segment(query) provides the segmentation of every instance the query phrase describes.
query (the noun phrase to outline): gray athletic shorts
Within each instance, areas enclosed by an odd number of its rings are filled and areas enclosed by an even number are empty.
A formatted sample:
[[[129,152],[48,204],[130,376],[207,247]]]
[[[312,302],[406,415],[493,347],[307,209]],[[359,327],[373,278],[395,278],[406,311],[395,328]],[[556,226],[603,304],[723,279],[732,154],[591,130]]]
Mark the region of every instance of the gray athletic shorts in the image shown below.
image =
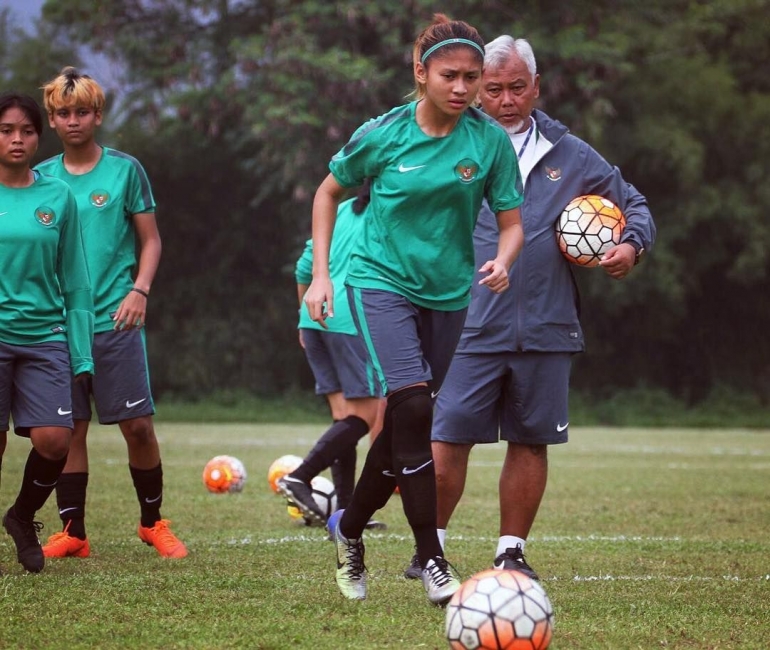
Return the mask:
[[[500,440],[521,444],[560,444],[568,441],[568,395],[571,353],[514,353],[470,354],[457,352],[436,403],[431,440],[462,444],[494,443]]]
[[[150,389],[144,330],[133,329],[124,331],[110,331],[96,334],[94,338],[93,353],[95,368],[94,376],[86,381],[73,383],[72,395],[73,419],[90,421],[92,416],[91,401],[92,395],[100,424],[111,424],[135,418],[155,414],[154,404]]]
[[[348,287],[348,296],[356,325],[365,343],[385,395],[404,387],[426,381],[434,396],[440,389],[450,364],[461,333],[467,310],[439,311],[417,306],[403,296],[392,292]]]
[[[379,385],[365,347],[360,337],[353,335],[320,331],[315,329],[301,328],[301,333],[305,354],[315,379],[315,392],[319,395],[327,395],[341,391],[346,399],[379,397]]]
[[[29,438],[30,428],[47,427],[73,428],[71,393],[72,378],[68,345],[64,342],[54,341],[24,346],[13,345],[0,342],[0,433],[8,430],[11,415],[13,419],[15,434]]]

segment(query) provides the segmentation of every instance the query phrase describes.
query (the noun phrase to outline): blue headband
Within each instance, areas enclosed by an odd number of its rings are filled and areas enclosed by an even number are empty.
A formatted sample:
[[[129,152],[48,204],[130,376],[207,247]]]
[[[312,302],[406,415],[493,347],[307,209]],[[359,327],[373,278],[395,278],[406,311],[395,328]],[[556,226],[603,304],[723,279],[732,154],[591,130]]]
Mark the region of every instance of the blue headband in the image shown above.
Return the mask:
[[[453,39],[448,39],[435,44],[426,51],[422,56],[420,60],[423,65],[426,60],[431,54],[442,46],[456,44],[463,44],[471,46],[477,50],[481,55],[483,60],[485,52],[476,42],[463,38],[451,38]]]

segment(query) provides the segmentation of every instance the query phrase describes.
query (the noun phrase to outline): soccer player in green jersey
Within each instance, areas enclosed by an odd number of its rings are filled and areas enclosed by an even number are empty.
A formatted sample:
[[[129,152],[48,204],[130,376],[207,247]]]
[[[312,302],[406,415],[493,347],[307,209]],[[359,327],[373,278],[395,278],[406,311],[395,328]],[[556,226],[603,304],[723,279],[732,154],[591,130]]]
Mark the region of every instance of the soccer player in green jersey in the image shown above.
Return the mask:
[[[503,128],[472,105],[480,86],[485,44],[473,26],[438,15],[416,40],[414,48],[414,71],[418,99],[362,125],[330,162],[330,172],[316,192],[313,209],[313,280],[304,298],[312,318],[320,323],[334,314],[334,293],[329,274],[328,256],[338,203],[346,189],[372,177],[371,201],[362,234],[353,250],[346,283],[358,330],[363,337],[387,398],[383,429],[371,447],[349,506],[329,518],[328,526],[337,550],[337,583],[344,596],[354,599],[366,598],[367,590],[362,534],[371,515],[385,504],[398,486],[405,514],[413,533],[428,599],[437,605],[446,602],[461,585],[445,558],[436,533],[436,487],[430,440],[433,402],[439,391],[462,330],[475,268],[472,234],[479,210],[485,197],[497,218],[500,234],[496,256],[481,264],[481,284],[498,293],[508,288],[507,273],[524,241],[518,207],[523,200],[515,152]]]
[[[73,387],[74,430],[70,454],[55,493],[64,531],[53,535],[43,549],[47,557],[87,557],[91,550],[85,527],[85,507],[88,476],[87,434],[91,415],[91,396],[101,424],[117,424],[127,444],[129,469],[140,507],[139,538],[164,557],[179,558],[187,556],[186,546],[170,531],[169,521],[161,517],[163,478],[160,451],[153,424],[154,403],[151,395],[143,329],[150,292],[161,255],[161,241],[155,217],[155,202],[145,170],[135,158],[97,143],[95,134],[102,121],[105,95],[97,81],[69,66],[43,87],[44,103],[50,124],[62,141],[64,152],[38,165],[39,171],[66,181],[75,194],[82,225],[84,243],[93,287],[95,314],[94,359],[96,370],[93,380]]]
[[[36,534],[43,526],[33,518],[52,492],[66,463],[73,425],[71,387],[73,373],[80,380],[94,372],[91,354],[94,320],[91,288],[74,195],[65,183],[32,170],[29,165],[38,148],[43,122],[40,108],[32,97],[14,93],[0,94],[0,461],[5,448],[11,415],[16,435],[30,438],[32,448],[28,456],[19,493],[1,521],[16,545],[18,560],[29,573],[43,570],[45,558]]]

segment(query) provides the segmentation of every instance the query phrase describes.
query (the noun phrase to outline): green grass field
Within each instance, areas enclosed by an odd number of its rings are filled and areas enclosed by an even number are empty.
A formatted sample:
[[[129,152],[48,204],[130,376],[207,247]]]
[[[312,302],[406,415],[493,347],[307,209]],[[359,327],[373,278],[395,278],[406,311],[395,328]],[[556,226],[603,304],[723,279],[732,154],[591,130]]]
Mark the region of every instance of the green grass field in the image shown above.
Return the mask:
[[[322,529],[299,526],[289,520],[283,500],[269,490],[265,476],[272,460],[285,453],[304,455],[320,432],[319,425],[162,424],[158,425],[167,476],[163,512],[191,552],[185,560],[163,560],[136,538],[138,509],[126,465],[125,446],[116,428],[94,428],[90,435],[91,472],[87,522],[93,555],[87,559],[50,560],[42,574],[28,576],[16,562],[12,539],[0,533],[0,648],[247,648],[252,649],[445,648],[443,610],[430,606],[419,583],[400,577],[412,553],[412,543],[397,495],[379,515],[390,529],[367,535],[367,562],[370,572],[369,598],[362,602],[345,602],[335,587],[333,548]],[[760,649],[770,647],[770,431],[726,430],[572,428],[570,444],[552,449],[549,486],[528,546],[527,558],[539,572],[556,611],[553,649]],[[474,449],[467,491],[448,532],[447,556],[465,577],[491,565],[497,539],[497,479],[503,448],[488,446]],[[210,495],[201,484],[201,468],[210,457],[224,453],[240,457],[250,473],[243,494]],[[8,508],[17,490],[29,442],[11,435],[3,466],[0,506]],[[60,529],[53,498],[38,515],[46,525],[42,538]]]

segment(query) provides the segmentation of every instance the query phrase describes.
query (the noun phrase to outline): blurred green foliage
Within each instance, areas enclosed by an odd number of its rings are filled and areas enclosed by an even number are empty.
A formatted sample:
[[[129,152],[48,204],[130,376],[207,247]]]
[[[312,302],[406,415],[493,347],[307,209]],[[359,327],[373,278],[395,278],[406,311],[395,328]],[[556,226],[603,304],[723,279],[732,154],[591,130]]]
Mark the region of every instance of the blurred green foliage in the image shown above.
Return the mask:
[[[0,12],[0,80],[38,95],[40,84],[80,56],[87,71],[94,53],[116,63],[118,73],[106,83],[115,92],[102,141],[136,155],[148,169],[158,201],[165,254],[153,293],[149,325],[154,388],[157,394],[195,400],[218,391],[242,391],[270,397],[313,385],[296,338],[293,263],[309,233],[312,196],[332,157],[359,124],[403,101],[412,88],[411,45],[436,10],[474,24],[487,40],[503,33],[528,38],[534,46],[542,79],[541,107],[591,143],[647,196],[659,230],[655,249],[629,279],[616,283],[597,270],[577,270],[589,353],[577,358],[572,382],[581,394],[601,400],[621,389],[652,388],[688,405],[703,403],[720,386],[770,405],[770,303],[768,299],[770,187],[766,184],[770,157],[770,34],[766,28],[770,0],[584,0],[566,4],[552,0],[431,2],[421,0],[336,2],[277,0],[48,0],[35,33],[21,32]],[[41,157],[56,149],[55,137],[47,137]]]

